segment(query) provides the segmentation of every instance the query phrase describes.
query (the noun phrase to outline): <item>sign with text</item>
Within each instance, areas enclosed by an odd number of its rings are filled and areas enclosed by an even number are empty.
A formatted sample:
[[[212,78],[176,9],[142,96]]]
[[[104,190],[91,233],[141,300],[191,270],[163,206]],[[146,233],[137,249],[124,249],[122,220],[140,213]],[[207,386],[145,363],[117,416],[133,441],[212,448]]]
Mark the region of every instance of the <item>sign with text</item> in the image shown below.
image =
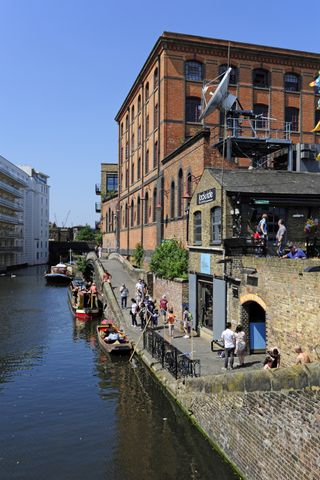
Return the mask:
[[[199,205],[213,201],[216,199],[216,190],[217,189],[213,188],[197,194],[197,205]]]

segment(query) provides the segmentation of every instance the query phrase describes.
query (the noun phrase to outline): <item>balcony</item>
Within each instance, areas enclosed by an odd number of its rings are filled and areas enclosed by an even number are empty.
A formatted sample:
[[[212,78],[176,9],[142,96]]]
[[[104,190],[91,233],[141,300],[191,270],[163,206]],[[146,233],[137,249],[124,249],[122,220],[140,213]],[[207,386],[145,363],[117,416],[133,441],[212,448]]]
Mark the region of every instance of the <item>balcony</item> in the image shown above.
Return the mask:
[[[96,202],[95,205],[95,209],[96,213],[100,213],[101,211],[101,204],[100,202]]]
[[[15,173],[6,168],[4,165],[0,165],[0,173],[1,173],[8,178],[9,178],[16,183],[21,185],[25,187],[28,185],[27,181],[22,178],[18,177]]]
[[[0,246],[0,252],[7,253],[11,253],[15,252],[15,253],[24,251],[22,246]]]
[[[23,198],[23,191],[19,190],[19,189],[12,186],[0,180],[0,189],[1,189],[12,194],[16,197],[21,198]]]
[[[99,184],[95,184],[95,191],[96,195],[101,195],[101,185]]]
[[[17,231],[10,231],[2,229],[0,229],[0,239],[5,239],[9,238],[22,239],[23,237],[22,233]]]
[[[16,225],[20,223],[23,223],[23,221],[19,220],[18,217],[14,216],[12,216],[0,213],[0,222],[2,222]]]
[[[23,209],[20,205],[15,202],[14,201],[3,198],[0,197],[0,205],[8,208],[14,211],[23,211]]]

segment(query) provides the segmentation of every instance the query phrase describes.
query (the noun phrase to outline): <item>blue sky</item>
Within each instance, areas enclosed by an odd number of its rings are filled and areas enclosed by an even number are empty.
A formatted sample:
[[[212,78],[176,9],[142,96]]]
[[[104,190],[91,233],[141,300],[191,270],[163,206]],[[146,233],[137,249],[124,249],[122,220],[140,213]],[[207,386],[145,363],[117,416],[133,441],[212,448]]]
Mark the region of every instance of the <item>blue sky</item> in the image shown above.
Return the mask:
[[[99,0],[0,0],[0,154],[15,164],[29,164],[50,176],[50,220],[57,220],[60,225],[64,222],[70,209],[67,225],[89,224],[93,226],[98,217],[94,209],[95,202],[99,200],[94,191],[95,183],[100,183],[100,162],[117,162],[117,128],[114,117],[154,44],[164,30],[316,52],[320,51],[318,31],[320,16],[316,3],[281,0],[271,0],[263,3],[251,0],[194,2],[190,0],[164,0],[160,2]]]

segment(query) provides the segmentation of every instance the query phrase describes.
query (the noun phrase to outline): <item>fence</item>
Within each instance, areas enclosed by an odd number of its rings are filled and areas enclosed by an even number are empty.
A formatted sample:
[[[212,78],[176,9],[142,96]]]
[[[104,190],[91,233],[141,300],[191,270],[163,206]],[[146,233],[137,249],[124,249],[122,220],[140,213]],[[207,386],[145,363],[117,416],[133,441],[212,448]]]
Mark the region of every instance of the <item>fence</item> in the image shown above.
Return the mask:
[[[179,350],[169,342],[164,339],[156,330],[150,329],[146,329],[143,336],[144,347],[151,355],[161,363],[162,367],[168,370],[176,379],[188,376],[195,377],[199,377],[201,374],[201,369],[200,360],[196,359],[191,359],[189,353],[184,353]]]

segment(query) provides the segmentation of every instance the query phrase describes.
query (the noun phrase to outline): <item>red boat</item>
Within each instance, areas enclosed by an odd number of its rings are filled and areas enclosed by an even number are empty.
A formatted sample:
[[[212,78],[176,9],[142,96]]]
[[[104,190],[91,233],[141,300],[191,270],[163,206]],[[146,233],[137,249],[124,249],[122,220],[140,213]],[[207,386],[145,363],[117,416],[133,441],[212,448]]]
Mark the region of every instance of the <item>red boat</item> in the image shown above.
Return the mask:
[[[79,320],[84,322],[92,320],[100,317],[102,313],[102,307],[101,303],[98,299],[97,294],[93,294],[89,292],[85,289],[84,283],[80,280],[73,280],[68,289],[68,297],[71,309],[75,318]]]

